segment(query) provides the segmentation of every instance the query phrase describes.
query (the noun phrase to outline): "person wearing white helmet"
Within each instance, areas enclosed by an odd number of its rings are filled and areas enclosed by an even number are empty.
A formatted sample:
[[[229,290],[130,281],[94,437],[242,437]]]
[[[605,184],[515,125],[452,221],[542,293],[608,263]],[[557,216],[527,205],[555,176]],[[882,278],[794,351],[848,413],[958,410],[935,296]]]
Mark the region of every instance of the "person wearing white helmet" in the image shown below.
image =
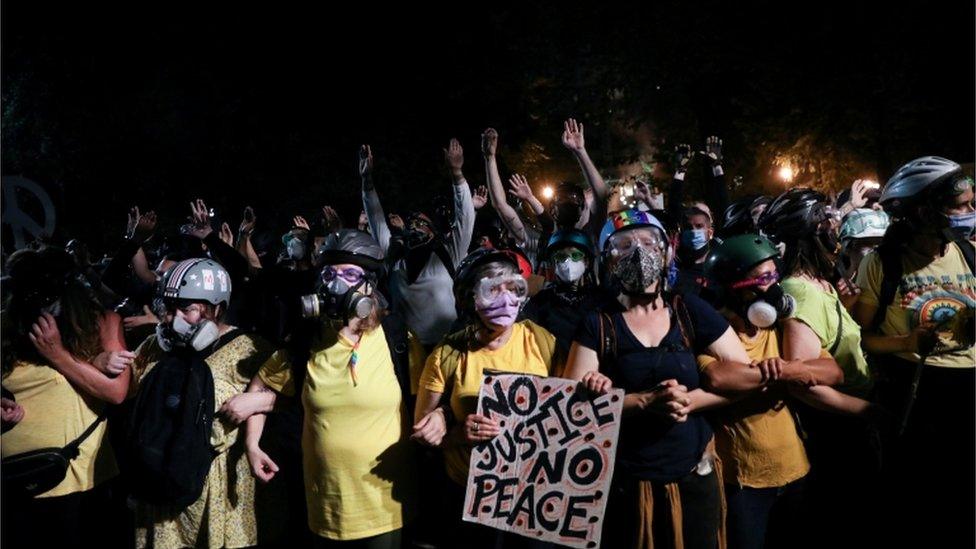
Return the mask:
[[[973,478],[976,390],[976,351],[973,344],[976,285],[974,266],[973,220],[975,213],[973,180],[964,174],[960,165],[943,157],[921,157],[905,164],[886,183],[879,202],[894,219],[878,249],[865,258],[858,271],[857,284],[862,290],[853,314],[863,328],[863,343],[879,373],[878,399],[895,414],[895,430],[885,442],[885,487],[897,486],[897,502],[887,509],[892,519],[891,540],[900,544],[938,546],[972,546]],[[884,493],[883,501],[893,501],[893,493]],[[944,473],[944,479],[931,478],[930,473]],[[943,506],[936,502],[959,502]]]
[[[844,277],[849,281],[855,278],[862,260],[880,244],[890,223],[890,217],[883,211],[867,208],[859,208],[847,215],[844,219],[840,229],[841,252],[839,257],[844,271]]]
[[[259,337],[243,333],[224,321],[231,296],[231,278],[223,266],[210,259],[196,258],[179,262],[164,274],[159,291],[163,310],[156,311],[160,318],[156,333],[145,340],[137,349],[133,369],[133,380],[141,389],[150,374],[161,364],[176,357],[200,357],[212,373],[215,406],[210,441],[213,459],[200,496],[183,509],[137,499],[135,514],[136,546],[162,548],[194,547],[206,542],[212,547],[244,547],[258,544],[258,521],[254,500],[255,486],[244,451],[244,438],[233,415],[223,405],[245,391],[258,366],[271,354],[270,345]]]

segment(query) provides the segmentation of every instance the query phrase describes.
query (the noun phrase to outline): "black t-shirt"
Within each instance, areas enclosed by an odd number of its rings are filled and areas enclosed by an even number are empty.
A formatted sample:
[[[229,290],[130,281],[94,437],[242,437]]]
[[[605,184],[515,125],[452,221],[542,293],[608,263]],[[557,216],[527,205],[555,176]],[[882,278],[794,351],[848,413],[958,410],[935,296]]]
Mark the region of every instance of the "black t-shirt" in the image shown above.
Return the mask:
[[[563,357],[568,356],[568,351],[580,324],[584,316],[596,308],[599,294],[595,288],[583,288],[576,292],[560,295],[557,287],[554,286],[543,290],[529,300],[522,312],[522,316],[545,328],[555,336],[557,345]]]
[[[621,314],[623,310],[618,302],[607,303],[601,309],[612,318],[616,335],[616,358],[609,348],[600,362],[600,370],[612,379],[614,387],[629,393],[649,390],[667,379],[675,379],[690,391],[700,387],[696,355],[702,353],[728,329],[729,325],[710,305],[694,295],[681,295],[692,329],[686,328],[686,334],[692,341],[693,351],[685,347],[675,312],[671,309],[671,328],[658,347],[645,347],[628,328]],[[692,414],[685,423],[677,423],[651,412],[626,418],[622,421],[616,467],[620,473],[647,480],[669,482],[687,475],[699,461],[712,435],[711,429],[701,414]],[[591,311],[583,320],[575,338],[578,343],[600,353],[600,315]]]

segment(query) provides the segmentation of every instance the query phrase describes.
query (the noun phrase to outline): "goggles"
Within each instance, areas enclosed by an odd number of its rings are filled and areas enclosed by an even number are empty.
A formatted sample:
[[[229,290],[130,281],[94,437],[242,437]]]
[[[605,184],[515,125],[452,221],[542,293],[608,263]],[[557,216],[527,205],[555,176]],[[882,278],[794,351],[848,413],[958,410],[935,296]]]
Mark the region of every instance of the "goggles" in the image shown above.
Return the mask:
[[[553,253],[551,257],[554,262],[559,263],[567,260],[578,261],[584,260],[586,256],[582,251],[575,248],[568,248]]]
[[[475,285],[475,299],[482,303],[487,304],[493,301],[504,292],[510,293],[520,300],[524,300],[527,295],[528,289],[526,280],[520,274],[512,274],[489,278],[483,278]]]
[[[739,289],[743,288],[763,286],[775,283],[780,279],[778,271],[771,271],[756,277],[739,281],[732,284],[732,289]]]
[[[341,278],[350,285],[358,284],[364,280],[366,276],[365,272],[361,270],[353,268],[337,269],[331,266],[328,266],[323,269],[321,278],[324,283],[328,283],[337,278]]]
[[[607,242],[608,248],[611,254],[618,256],[626,256],[631,254],[638,248],[642,248],[646,251],[665,252],[667,244],[658,231],[653,229],[644,230],[640,229],[635,229],[621,232],[611,235]]]

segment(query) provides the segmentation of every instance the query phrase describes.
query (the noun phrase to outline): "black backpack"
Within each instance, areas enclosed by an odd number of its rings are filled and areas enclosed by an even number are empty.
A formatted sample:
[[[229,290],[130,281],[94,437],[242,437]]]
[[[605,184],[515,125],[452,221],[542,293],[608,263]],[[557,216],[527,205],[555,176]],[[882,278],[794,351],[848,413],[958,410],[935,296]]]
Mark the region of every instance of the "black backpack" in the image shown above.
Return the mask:
[[[128,474],[133,495],[139,500],[147,503],[182,508],[188,506],[200,497],[215,454],[210,442],[215,408],[215,394],[213,376],[205,358],[239,335],[235,331],[224,335],[210,351],[205,353],[167,353],[142,380],[128,424]]]

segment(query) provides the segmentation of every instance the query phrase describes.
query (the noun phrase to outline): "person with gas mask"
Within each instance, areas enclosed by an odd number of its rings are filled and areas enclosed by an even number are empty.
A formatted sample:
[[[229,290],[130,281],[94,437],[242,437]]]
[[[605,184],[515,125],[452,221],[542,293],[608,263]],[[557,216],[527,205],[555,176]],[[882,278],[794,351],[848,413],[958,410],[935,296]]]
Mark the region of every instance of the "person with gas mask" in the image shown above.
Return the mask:
[[[682,215],[680,237],[676,255],[678,270],[677,280],[675,284],[675,291],[681,293],[693,293],[699,296],[707,285],[703,270],[704,261],[710,249],[710,245],[714,232],[709,214],[701,209],[692,207],[685,210]]]
[[[884,185],[880,202],[893,221],[877,250],[865,257],[856,276],[861,293],[853,314],[864,329],[864,345],[879,373],[878,399],[896,415],[897,431],[887,438],[885,484],[897,483],[900,498],[909,497],[908,501],[962,501],[965,505],[916,507],[889,509],[900,526],[922,521],[928,526],[921,530],[897,527],[892,533],[893,539],[917,541],[922,532],[928,545],[972,544],[973,471],[970,466],[951,467],[950,478],[932,482],[917,472],[944,470],[947,462],[972,464],[976,459],[973,452],[976,367],[972,322],[976,296],[976,280],[974,276],[973,209],[973,180],[965,176],[957,162],[929,155],[904,164]]]
[[[154,334],[137,347],[133,371],[135,403],[129,437],[143,431],[141,425],[159,411],[143,416],[141,406],[150,404],[142,392],[150,392],[157,382],[167,382],[171,372],[202,367],[208,369],[212,378],[214,410],[198,417],[211,418],[209,441],[212,459],[209,468],[203,469],[205,478],[200,496],[187,505],[173,505],[149,495],[155,488],[146,483],[146,491],[138,487],[145,480],[141,462],[134,463],[132,477],[136,503],[135,512],[136,546],[163,548],[195,547],[204,542],[213,547],[244,547],[258,544],[258,515],[255,508],[255,485],[245,457],[244,437],[236,421],[225,412],[223,404],[244,392],[257,369],[272,353],[270,344],[258,337],[244,333],[224,321],[230,303],[232,286],[229,273],[212,259],[196,258],[179,262],[164,274],[159,287],[162,310],[156,312],[161,319]],[[193,402],[191,393],[183,392],[173,402]],[[166,407],[171,405],[172,395],[166,399]],[[139,444],[134,438],[129,444]]]
[[[302,310],[311,323],[309,333],[297,337],[286,350],[279,350],[263,365],[248,391],[300,397],[305,412],[302,445],[307,521],[317,547],[342,546],[396,548],[401,547],[401,529],[413,519],[416,469],[408,436],[409,414],[404,396],[406,379],[395,356],[401,343],[391,342],[385,300],[375,286],[383,265],[384,251],[368,233],[346,228],[327,237],[320,251],[324,264],[316,293],[303,297]],[[266,416],[259,413],[247,418],[247,454],[254,477],[266,483],[279,473],[279,465],[259,446]]]
[[[459,266],[453,289],[460,317],[466,325],[463,329],[448,336],[431,352],[422,374],[415,413],[414,439],[423,445],[443,448],[446,472],[451,482],[446,496],[452,515],[448,547],[535,547],[519,536],[460,520],[465,494],[472,447],[490,439],[499,433],[498,422],[475,413],[483,372],[494,371],[548,376],[554,371],[555,339],[548,331],[529,320],[516,321],[527,296],[528,286],[511,251],[480,249],[468,255]]]
[[[457,263],[464,257],[471,242],[475,219],[475,213],[470,189],[462,171],[464,158],[461,144],[453,138],[445,152],[445,159],[453,180],[454,221],[449,239],[441,239],[429,219],[424,216],[412,216],[406,222],[405,241],[407,249],[403,257],[395,262],[389,274],[389,289],[394,309],[403,315],[407,326],[425,348],[430,350],[448,332],[456,317],[453,295],[444,289],[450,287]],[[391,253],[391,232],[373,182],[373,157],[368,144],[361,147],[359,165],[362,182],[363,198],[371,232],[386,255]]]
[[[695,295],[673,293],[667,283],[667,271],[674,254],[664,227],[653,215],[637,210],[625,210],[610,217],[601,233],[600,246],[614,296],[584,318],[572,343],[564,377],[582,381],[588,389],[603,392],[614,386],[625,391],[623,418],[621,426],[614,475],[602,537],[606,547],[673,547],[683,537],[685,547],[717,547],[722,523],[721,478],[711,445],[713,431],[700,411],[729,403],[729,399],[702,389],[695,355],[708,354],[719,360],[749,364],[749,358],[734,331],[714,309]]]
[[[777,319],[788,317],[795,307],[792,298],[783,292],[778,282],[779,250],[763,236],[746,234],[727,238],[710,252],[705,263],[705,273],[724,306],[719,310],[735,331],[751,359],[749,364],[719,361],[707,355],[698,356],[704,384],[717,393],[738,399],[736,403],[715,412],[712,419],[716,429],[716,450],[724,466],[725,495],[728,509],[727,523],[729,548],[756,548],[791,545],[793,533],[801,528],[803,479],[810,470],[810,465],[787,401],[791,394],[807,392],[808,387],[838,384],[844,377],[835,360],[824,351],[818,359],[786,361],[781,358],[782,346],[776,324]]]
[[[816,360],[828,352],[843,370],[843,382],[833,386],[814,386],[804,393],[803,405],[797,404],[797,411],[808,437],[807,451],[813,468],[806,485],[815,519],[827,524],[838,513],[849,516],[874,508],[870,499],[877,476],[877,423],[886,419],[883,411],[869,400],[873,390],[873,379],[861,346],[861,331],[843,304],[833,284],[840,245],[826,197],[820,192],[807,188],[795,188],[783,193],[771,203],[760,218],[758,226],[761,232],[784,249],[780,284],[784,293],[792,297],[795,307],[780,322],[783,332],[783,360]],[[869,534],[866,522],[847,526],[845,536],[860,542]],[[839,530],[824,528],[817,531],[814,537],[821,542],[839,534]]]
[[[110,405],[119,404],[128,396],[133,355],[124,349],[120,316],[102,308],[67,253],[55,247],[44,247],[39,250],[25,249],[12,253],[6,264],[5,289],[11,292],[3,310],[2,377],[5,399],[16,402],[22,411],[18,422],[0,436],[3,464],[2,542],[7,546],[66,546],[79,543],[95,545],[125,543],[125,534],[118,519],[125,507],[113,495],[118,469],[105,418]],[[55,475],[47,466],[55,462],[45,459],[41,465],[30,455],[54,449],[65,455],[66,467]],[[117,369],[113,374],[102,373],[99,362]]]
[[[561,357],[566,357],[579,323],[583,316],[597,305],[598,290],[593,272],[595,255],[592,241],[584,232],[577,229],[558,230],[549,240],[545,248],[548,261],[551,265],[556,278],[549,286],[530,298],[522,312],[523,317],[545,328],[554,335]]]

